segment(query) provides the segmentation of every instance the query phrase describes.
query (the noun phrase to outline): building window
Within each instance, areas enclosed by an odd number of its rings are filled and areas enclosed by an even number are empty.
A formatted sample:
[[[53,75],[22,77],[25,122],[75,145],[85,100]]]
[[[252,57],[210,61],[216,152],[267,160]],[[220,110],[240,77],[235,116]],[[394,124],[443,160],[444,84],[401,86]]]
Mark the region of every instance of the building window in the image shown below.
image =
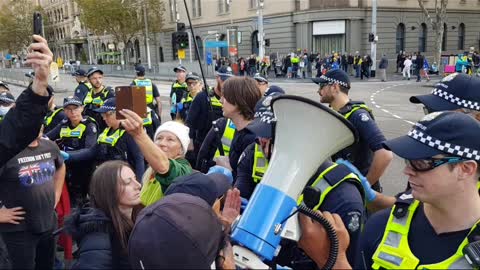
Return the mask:
[[[191,0],[192,14],[193,17],[200,17],[201,15],[201,0]]]
[[[458,50],[464,50],[465,44],[465,26],[462,22],[459,26],[458,31]]]
[[[419,32],[419,52],[426,52],[427,34],[427,25],[424,23],[422,23]]]
[[[218,0],[218,13],[220,14],[224,13],[228,13],[230,10],[229,0]]]
[[[445,51],[447,47],[447,25],[448,24],[444,23],[443,35],[442,44],[442,51]]]
[[[396,50],[397,52],[404,51],[405,47],[405,26],[403,23],[399,23],[401,24],[398,24],[396,32]]]

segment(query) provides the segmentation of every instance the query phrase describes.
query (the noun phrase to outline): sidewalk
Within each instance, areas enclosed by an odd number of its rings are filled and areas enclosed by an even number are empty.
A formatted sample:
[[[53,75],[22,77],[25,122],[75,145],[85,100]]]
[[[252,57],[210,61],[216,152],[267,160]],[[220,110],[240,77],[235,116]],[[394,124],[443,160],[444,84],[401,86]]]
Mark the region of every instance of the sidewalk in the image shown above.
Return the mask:
[[[0,79],[10,84],[25,87],[28,85],[28,79],[23,75],[32,69],[19,68],[21,69],[0,69]],[[61,70],[59,75],[60,81],[56,83],[51,81],[50,84],[52,85],[56,92],[62,92],[73,91],[76,84],[72,75]],[[129,84],[134,78],[134,74],[117,73],[105,72],[105,80],[108,86],[108,81],[116,81],[113,85],[117,84]],[[292,79],[288,79],[284,77],[276,77],[272,76],[268,78],[271,84],[280,83],[312,83],[311,78],[301,79],[303,78]],[[151,79],[158,84],[170,84],[174,82],[175,78],[175,74],[173,72],[171,77],[156,75],[151,76],[146,73],[146,77]],[[365,82],[381,82],[380,78],[376,77],[362,80],[353,76],[350,77],[352,83]],[[403,81],[402,73],[391,73],[387,75],[387,81]],[[431,82],[425,85],[429,87],[442,77],[439,75],[430,75]],[[206,79],[210,82],[214,81],[215,77],[213,76],[206,76]],[[417,76],[412,76],[411,81],[415,82]],[[423,83],[426,80],[422,80]]]

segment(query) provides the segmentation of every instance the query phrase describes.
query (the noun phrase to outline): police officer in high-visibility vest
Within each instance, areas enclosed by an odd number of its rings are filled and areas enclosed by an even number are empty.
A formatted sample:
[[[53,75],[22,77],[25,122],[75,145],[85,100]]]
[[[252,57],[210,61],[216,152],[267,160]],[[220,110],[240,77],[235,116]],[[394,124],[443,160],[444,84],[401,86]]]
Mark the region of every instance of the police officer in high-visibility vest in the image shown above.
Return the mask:
[[[94,168],[92,162],[82,160],[81,157],[94,148],[96,144],[97,136],[97,126],[94,120],[87,116],[82,116],[83,104],[77,97],[69,97],[64,99],[63,108],[67,118],[62,120],[60,124],[46,134],[49,139],[56,142],[61,151],[67,167],[66,180],[68,190],[72,206],[81,206],[86,199],[88,191],[91,174]]]
[[[78,84],[74,92],[74,96],[76,96],[79,100],[83,101],[87,95],[90,90],[92,89],[92,85],[90,83],[87,78],[87,73],[84,69],[79,69],[72,73],[72,76],[76,77],[75,78],[75,79]]]
[[[144,158],[138,146],[131,136],[126,132],[122,126],[121,121],[116,118],[116,98],[111,98],[106,100],[102,106],[95,111],[100,113],[107,125],[107,127],[99,134],[96,147],[95,148],[95,153],[97,164],[100,164],[105,161],[112,160],[122,160],[128,162],[135,172],[137,179],[141,179],[144,172]]]
[[[176,74],[176,80],[172,85],[170,93],[170,114],[173,121],[176,117],[177,113],[177,106],[181,101],[184,95],[188,92],[188,88],[186,82],[185,82],[187,70],[184,66],[180,65],[173,69]]]
[[[197,160],[197,164],[199,164],[200,153],[200,148],[208,133],[212,126],[212,122],[222,117],[223,117],[222,105],[220,101],[222,94],[222,88],[225,81],[234,76],[231,67],[223,66],[218,69],[216,76],[216,85],[214,88],[210,88],[206,91],[204,90],[200,92],[192,102],[186,120],[186,125],[191,129],[189,134],[194,146],[194,150],[198,152]],[[206,159],[202,159],[200,163],[204,163]],[[196,165],[195,168],[199,168]],[[208,168],[206,168],[207,172]]]
[[[366,176],[374,189],[381,192],[381,187],[379,180],[393,158],[392,152],[382,148],[382,144],[386,139],[374,120],[372,111],[364,102],[354,101],[350,100],[348,95],[350,88],[350,80],[348,74],[342,70],[332,70],[317,78],[311,79],[319,85],[320,102],[329,104],[331,108],[341,114],[352,123],[359,135],[359,142],[336,153],[333,157],[334,160],[341,158],[349,161],[359,169],[362,174]]]
[[[292,68],[292,78],[297,78],[298,74],[297,75],[299,67],[300,59],[298,55],[294,54],[291,58]]]
[[[359,252],[363,256],[355,258],[354,269],[366,268],[371,269],[478,269],[477,255],[478,249],[480,210],[480,197],[478,193],[479,178],[480,144],[478,137],[480,133],[480,123],[468,115],[458,112],[437,112],[427,115],[414,125],[408,134],[385,142],[384,146],[406,161],[404,171],[411,186],[411,190],[397,196],[397,201],[393,207],[376,213],[370,217],[366,224],[361,240]]]
[[[15,106],[15,99],[13,95],[9,92],[2,92],[4,93],[0,93],[0,122],[1,122],[10,109]]]
[[[330,162],[319,163],[317,173],[313,175],[307,185],[309,190],[299,197],[298,203],[306,202],[309,207],[315,210],[327,211],[339,214],[343,221],[347,226],[350,237],[351,246],[348,250],[348,258],[353,260],[356,253],[356,248],[360,235],[362,225],[364,221],[364,210],[363,189],[359,179],[348,167]],[[257,184],[261,181],[267,168],[274,146],[273,131],[276,120],[270,105],[273,98],[282,94],[274,94],[263,98],[257,103],[254,120],[246,128],[255,133],[257,142],[248,146],[240,158],[234,185],[240,190],[240,195],[249,200]],[[276,262],[300,269],[313,269],[314,263],[309,260],[305,263],[299,263],[304,257],[292,243],[288,243],[281,251]],[[304,142],[313,144],[316,142]]]
[[[188,89],[188,91],[184,96],[181,101],[181,102],[178,106],[177,115],[176,119],[180,119],[185,122],[191,105],[195,97],[202,91],[203,87],[203,83],[200,77],[197,73],[193,72],[191,72],[186,75],[186,81]]]
[[[85,114],[95,119],[99,128],[99,130],[103,130],[106,126],[106,124],[99,113],[95,110],[100,108],[106,100],[115,96],[113,89],[105,87],[103,84],[103,71],[97,67],[93,67],[88,70],[87,75],[89,81],[93,88],[88,92],[83,101],[85,108]]]
[[[273,85],[269,85],[268,79],[260,74],[258,73],[257,72],[254,76],[254,80],[256,81],[257,85],[257,86],[260,90],[263,96],[268,96],[275,93],[280,93],[284,94],[285,93],[283,89],[277,86]]]
[[[52,94],[48,104],[49,109],[45,117],[44,118],[44,134],[46,134],[57,126],[60,122],[66,118],[66,116],[63,109],[63,106],[56,106],[54,100],[54,95]]]
[[[145,67],[138,64],[135,68],[136,73],[136,77],[131,84],[138,86],[145,87],[146,91],[146,99],[147,105],[154,113],[158,115],[158,119],[161,119],[162,107],[160,96],[157,86],[149,79],[145,78]]]

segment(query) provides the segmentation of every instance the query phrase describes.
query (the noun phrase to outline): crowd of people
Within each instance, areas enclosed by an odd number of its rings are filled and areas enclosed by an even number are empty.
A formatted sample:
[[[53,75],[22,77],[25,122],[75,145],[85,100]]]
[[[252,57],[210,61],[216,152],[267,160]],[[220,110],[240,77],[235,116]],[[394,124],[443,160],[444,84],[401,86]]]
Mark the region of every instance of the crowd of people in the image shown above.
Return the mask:
[[[15,101],[6,83],[0,83],[0,167],[0,236],[0,268],[25,269],[62,269],[55,252],[61,246],[67,260],[73,260],[72,269],[236,269],[236,263],[230,236],[244,208],[252,201],[276,150],[275,136],[277,120],[271,105],[274,99],[287,97],[283,89],[269,83],[268,77],[254,69],[252,76],[235,76],[229,66],[222,65],[217,69],[215,86],[205,85],[200,76],[180,65],[174,68],[176,79],[170,90],[170,119],[161,121],[161,98],[158,89],[145,75],[145,69],[138,64],[132,84],[145,88],[148,115],[144,118],[129,109],[118,110],[114,91],[103,83],[104,75],[102,69],[78,70],[73,74],[78,83],[73,96],[65,98],[61,106],[55,106],[48,78],[52,54],[43,38],[34,35],[35,42],[28,49],[27,61],[35,72],[32,83]],[[338,256],[333,269],[477,268],[476,260],[472,259],[479,236],[477,228],[480,217],[479,177],[480,145],[477,136],[480,132],[480,79],[461,73],[450,74],[436,84],[431,94],[411,97],[410,102],[423,105],[425,114],[404,137],[387,140],[375,120],[373,111],[364,102],[351,100],[349,94],[352,90],[351,73],[368,69],[369,56],[335,54],[310,61],[308,55],[290,57],[290,63],[303,60],[320,63],[320,75],[312,79],[318,86],[319,102],[324,103],[348,121],[357,138],[354,143],[325,160],[319,160],[317,172],[308,179],[300,179],[307,184],[297,201],[321,215],[333,226],[338,238]],[[328,260],[330,241],[325,229],[317,221],[298,213],[301,235],[299,242],[284,239],[273,263],[295,269],[321,269]],[[405,160],[404,174],[409,178],[396,197],[383,194],[380,180],[393,159],[394,154]],[[315,143],[292,139],[292,144]],[[303,170],[301,161],[296,161],[299,170]],[[334,142],[337,138],[317,138]]]

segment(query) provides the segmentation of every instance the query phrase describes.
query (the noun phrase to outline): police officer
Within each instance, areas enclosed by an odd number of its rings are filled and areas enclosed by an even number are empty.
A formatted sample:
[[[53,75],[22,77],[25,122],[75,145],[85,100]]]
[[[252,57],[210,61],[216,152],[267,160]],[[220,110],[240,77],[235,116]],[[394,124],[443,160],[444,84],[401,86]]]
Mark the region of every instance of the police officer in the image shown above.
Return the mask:
[[[351,122],[358,132],[359,138],[359,142],[336,153],[333,157],[334,160],[341,158],[349,161],[359,169],[362,174],[366,176],[374,189],[381,192],[381,187],[379,181],[380,178],[391,161],[393,157],[391,152],[382,148],[382,144],[386,139],[375,122],[373,117],[372,110],[366,106],[364,102],[350,100],[348,96],[350,88],[350,80],[348,74],[341,70],[332,70],[317,78],[311,79],[319,85],[320,102],[329,104],[332,109],[338,112]]]
[[[176,118],[185,121],[187,117],[190,107],[195,97],[202,91],[203,87],[203,83],[198,74],[194,72],[191,72],[186,75],[186,84],[187,82],[188,91],[184,96],[181,101],[181,105],[179,104]]]
[[[13,95],[9,92],[4,92],[0,93],[0,122],[1,122],[10,109],[14,107],[15,105],[15,99]]]
[[[424,105],[423,109],[425,114],[442,111],[458,111],[470,115],[479,121],[480,121],[480,93],[478,90],[480,87],[480,78],[461,73],[454,73],[443,78],[440,82],[435,85],[433,90],[430,94],[414,96],[410,97],[410,102]],[[396,200],[395,197],[368,191],[368,187],[365,187],[367,193],[371,193],[371,201],[368,205],[369,210],[375,211],[393,206]]]
[[[145,67],[141,65],[137,65],[135,68],[136,73],[136,77],[131,84],[137,86],[145,87],[146,91],[146,99],[147,105],[158,117],[158,119],[161,119],[162,107],[160,96],[157,86],[149,79],[145,78]]]
[[[88,92],[83,101],[85,108],[85,114],[95,119],[100,130],[106,127],[106,123],[103,120],[99,113],[95,111],[97,109],[101,107],[105,101],[109,98],[114,97],[114,93],[113,89],[108,88],[103,85],[103,71],[97,67],[93,67],[88,70],[87,75],[88,79],[92,86],[92,89]]]
[[[212,122],[222,117],[223,117],[222,105],[220,101],[222,94],[222,87],[226,80],[234,76],[231,67],[223,66],[219,68],[216,74],[216,86],[213,88],[208,88],[208,91],[201,91],[192,102],[186,120],[186,124],[190,129],[190,137],[193,142],[195,151],[199,152],[202,144],[212,126]],[[197,156],[197,164],[205,162],[205,159],[199,162]]]
[[[54,95],[52,94],[48,104],[49,109],[45,117],[44,118],[44,134],[46,134],[57,126],[62,120],[66,118],[66,116],[64,112],[63,106],[56,106],[54,100]]]
[[[67,117],[66,119],[62,120],[60,124],[46,134],[49,139],[56,142],[60,149],[67,166],[66,180],[72,206],[81,206],[85,201],[88,191],[91,174],[93,171],[93,162],[84,161],[80,158],[96,146],[97,134],[97,126],[93,119],[87,116],[82,116],[83,104],[75,95],[74,97],[65,98],[63,105],[64,111]]]
[[[0,81],[0,93],[7,92],[11,90],[9,89],[8,84],[2,81]]]
[[[323,162],[307,184],[309,191],[300,196],[298,203],[306,202],[307,206],[315,210],[327,211],[339,214],[346,225],[350,236],[350,246],[347,252],[348,259],[353,261],[356,253],[356,248],[360,235],[361,227],[364,221],[364,210],[363,189],[359,179],[348,167],[330,162]],[[257,185],[261,180],[267,168],[274,146],[272,131],[276,121],[270,105],[272,98],[281,94],[275,94],[263,98],[258,102],[255,111],[255,119],[246,128],[255,133],[257,142],[248,146],[242,154],[238,166],[234,185],[239,189],[243,198],[249,199]],[[291,261],[302,261],[304,256],[292,243],[284,243],[276,263],[286,264],[292,267],[301,269],[314,268],[314,263],[309,260],[305,264]]]
[[[280,93],[284,94],[285,93],[283,89],[279,87],[274,85],[272,86],[270,86],[267,78],[258,73],[257,72],[254,76],[254,80],[256,81],[257,85],[257,86],[260,90],[263,96],[268,96],[275,93]]]
[[[188,88],[186,82],[185,82],[187,70],[184,66],[180,65],[173,69],[176,74],[176,80],[172,85],[170,95],[171,106],[170,111],[171,117],[173,121],[176,117],[177,113],[177,106],[181,101],[181,100],[185,94],[186,92],[187,94]]]
[[[100,108],[96,109],[96,112],[101,114],[107,126],[99,135],[95,149],[95,153],[97,162],[99,164],[105,161],[112,160],[122,160],[128,162],[135,172],[137,179],[141,179],[144,172],[144,161],[143,156],[137,145],[131,136],[127,133],[125,131],[121,124],[121,121],[116,118],[116,98],[108,98]]]
[[[411,190],[398,195],[398,199],[393,208],[378,212],[371,216],[367,222],[362,237],[359,253],[364,256],[357,258],[353,268],[392,269],[474,269],[478,267],[475,260],[464,258],[467,250],[473,251],[469,258],[476,258],[477,251],[475,247],[466,248],[479,239],[478,225],[480,218],[480,199],[478,192],[480,142],[477,137],[480,132],[480,124],[470,116],[457,112],[437,112],[427,115],[414,125],[407,135],[385,142],[384,146],[406,161],[404,172],[411,186]]]
[[[75,89],[74,94],[79,100],[83,101],[87,95],[90,90],[92,89],[92,85],[88,82],[87,77],[87,71],[86,73],[84,69],[79,69],[72,73],[72,76],[76,77],[75,78],[76,82],[78,83],[77,87]]]

